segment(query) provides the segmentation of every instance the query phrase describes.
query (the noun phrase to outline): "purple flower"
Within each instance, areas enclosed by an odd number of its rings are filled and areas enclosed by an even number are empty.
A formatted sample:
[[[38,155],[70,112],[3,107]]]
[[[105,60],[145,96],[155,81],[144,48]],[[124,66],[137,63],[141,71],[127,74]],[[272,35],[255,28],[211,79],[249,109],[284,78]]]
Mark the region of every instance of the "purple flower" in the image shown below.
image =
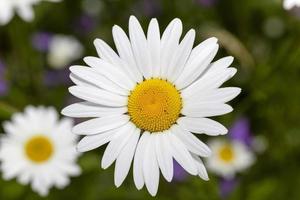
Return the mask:
[[[38,32],[34,34],[33,35],[31,40],[32,42],[32,46],[37,50],[41,52],[46,52],[48,50],[50,42],[52,38],[52,34],[51,33],[43,32]]]
[[[6,95],[7,91],[8,91],[8,87],[7,82],[5,79],[5,75],[6,69],[4,64],[0,59],[0,96],[2,96]]]
[[[82,34],[86,34],[91,32],[96,26],[97,23],[96,22],[94,18],[89,15],[85,14],[82,14],[76,21],[74,27],[75,25],[75,30],[80,33]]]
[[[44,80],[44,84],[47,86],[52,87],[57,86],[63,84],[63,85],[67,85],[71,83],[69,77],[69,69],[65,68],[67,69],[57,70],[49,70],[45,72]]]
[[[217,2],[217,0],[196,0],[196,4],[197,3],[201,5],[206,7],[210,7],[214,6]]]
[[[174,175],[173,180],[180,182],[184,181],[187,177],[188,175],[186,171],[181,167],[179,163],[177,163],[174,159],[173,163],[174,171]]]
[[[225,199],[235,188],[237,184],[237,180],[235,178],[227,179],[223,178],[223,180],[222,178],[219,184],[220,194],[223,199]]]
[[[251,147],[253,139],[252,135],[251,134],[250,128],[250,124],[247,118],[240,118],[235,122],[229,131],[229,135],[230,139],[239,141],[239,142],[243,143],[249,147]]]
[[[143,0],[142,3],[142,8],[144,12],[144,14],[151,17],[159,15],[160,12],[161,14],[161,6],[159,1],[155,0]]]

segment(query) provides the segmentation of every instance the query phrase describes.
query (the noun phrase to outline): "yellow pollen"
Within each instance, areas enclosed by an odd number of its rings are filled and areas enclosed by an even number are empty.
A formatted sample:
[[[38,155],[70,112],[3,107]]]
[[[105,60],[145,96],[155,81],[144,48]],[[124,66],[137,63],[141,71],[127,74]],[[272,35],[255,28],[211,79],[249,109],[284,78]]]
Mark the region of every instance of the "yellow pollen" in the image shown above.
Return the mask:
[[[232,161],[233,160],[235,155],[234,156],[234,152],[231,146],[227,144],[222,147],[220,149],[218,153],[219,153],[219,157],[222,161],[227,162],[227,163]]]
[[[154,79],[149,79],[137,85],[131,93],[128,99],[128,112],[132,122],[138,127],[143,130],[151,132],[158,132],[163,131],[168,129],[175,123],[179,116],[182,106],[182,102],[180,94],[178,90],[170,82],[156,78]]]
[[[25,151],[28,158],[32,161],[37,163],[41,163],[46,161],[52,156],[53,152],[53,146],[51,141],[46,137],[45,136],[39,135],[40,136],[35,136],[28,140],[26,144],[25,145]]]

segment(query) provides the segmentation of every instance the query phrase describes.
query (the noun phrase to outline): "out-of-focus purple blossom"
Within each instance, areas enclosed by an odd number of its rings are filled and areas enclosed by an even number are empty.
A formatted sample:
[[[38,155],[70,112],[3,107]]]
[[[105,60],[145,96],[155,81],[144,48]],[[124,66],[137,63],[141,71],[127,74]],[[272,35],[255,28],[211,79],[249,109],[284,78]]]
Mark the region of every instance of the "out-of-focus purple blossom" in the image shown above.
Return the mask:
[[[44,79],[44,84],[49,87],[52,87],[60,85],[67,85],[71,84],[71,82],[69,78],[69,69],[65,68],[67,69],[57,70],[50,70],[45,72]]]
[[[81,34],[86,34],[92,32],[96,26],[97,23],[96,22],[95,18],[94,18],[91,16],[86,14],[82,14],[76,21],[75,24],[75,28],[74,26],[75,31]]]
[[[224,179],[224,178],[220,180],[219,187],[221,197],[224,199],[234,190],[238,182],[237,181],[235,178],[228,179]]]
[[[173,163],[174,171],[174,175],[173,180],[180,182],[185,180],[186,179],[188,175],[186,171],[181,167],[179,163],[177,163],[174,159]]]
[[[52,34],[51,33],[43,32],[38,32],[34,34],[33,35],[31,40],[32,42],[32,46],[37,50],[42,52],[46,52],[48,50],[50,42],[52,38]]]
[[[201,6],[210,7],[214,6],[217,2],[217,0],[196,0],[196,3],[200,4]]]
[[[154,0],[143,0],[142,3],[142,8],[144,12],[144,14],[150,17],[153,17],[159,15],[161,12],[161,8],[160,1]]]
[[[240,118],[235,122],[229,131],[229,136],[232,140],[236,140],[243,143],[249,147],[251,147],[253,139],[252,134],[251,136],[250,124],[248,119],[246,118]]]
[[[5,79],[5,73],[6,69],[4,64],[0,59],[0,96],[2,96],[6,95],[6,94],[8,90],[8,85],[6,80]]]

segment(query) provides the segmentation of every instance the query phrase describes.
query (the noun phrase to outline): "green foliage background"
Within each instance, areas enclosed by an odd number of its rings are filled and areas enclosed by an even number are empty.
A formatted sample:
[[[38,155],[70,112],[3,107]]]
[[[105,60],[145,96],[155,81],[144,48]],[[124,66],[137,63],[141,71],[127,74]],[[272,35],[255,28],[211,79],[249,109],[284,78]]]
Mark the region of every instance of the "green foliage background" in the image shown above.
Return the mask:
[[[236,109],[231,114],[217,118],[228,127],[240,116],[247,116],[250,120],[253,134],[265,137],[268,143],[266,151],[258,156],[255,164],[248,170],[238,176],[239,183],[228,199],[235,200],[239,199],[248,200],[281,200],[286,199],[295,200],[300,199],[300,127],[299,123],[300,103],[300,18],[296,16],[297,9],[290,12],[283,10],[281,0],[218,0],[214,7],[206,7],[192,0],[177,0],[147,1],[155,4],[157,8],[149,14],[144,8],[145,1],[127,0],[101,0],[102,10],[95,19],[97,23],[96,28],[89,34],[83,35],[73,29],[72,23],[82,12],[82,0],[66,0],[58,4],[43,2],[35,7],[36,19],[31,23],[25,23],[17,17],[6,26],[0,26],[0,57],[7,64],[8,70],[5,74],[10,86],[9,93],[0,99],[0,121],[9,120],[11,114],[16,111],[20,111],[28,104],[41,105],[53,105],[59,110],[65,106],[70,97],[67,91],[67,85],[49,87],[42,83],[45,72],[51,70],[47,65],[45,54],[33,50],[30,39],[33,33],[37,31],[46,31],[76,36],[85,47],[85,55],[96,55],[92,42],[98,37],[112,44],[111,28],[115,23],[127,30],[128,17],[136,14],[145,29],[152,16],[158,18],[162,30],[174,17],[182,18],[185,33],[189,28],[195,28],[197,33],[196,44],[211,36],[218,36],[222,47],[216,58],[230,54],[236,58],[234,64],[239,73],[227,84],[241,87],[243,91],[241,95],[230,104]],[[79,162],[84,172],[80,177],[72,178],[71,184],[64,190],[52,189],[49,196],[43,199],[71,199],[90,200],[113,199],[154,199],[145,190],[139,191],[134,187],[131,173],[121,187],[117,189],[113,183],[113,166],[104,171],[100,167],[100,160],[103,150],[103,148],[83,154]],[[218,183],[219,178],[209,173],[211,181],[207,182],[195,177],[189,177],[185,182],[168,183],[161,178],[159,191],[155,199],[167,200],[184,199],[215,200],[220,199]],[[29,186],[21,186],[15,180],[6,182],[0,178],[0,200],[30,200],[43,198],[32,192]],[[275,18],[282,23],[282,33],[271,37],[272,33],[277,31],[278,26],[268,26],[268,21]],[[79,59],[76,64],[84,64]]]

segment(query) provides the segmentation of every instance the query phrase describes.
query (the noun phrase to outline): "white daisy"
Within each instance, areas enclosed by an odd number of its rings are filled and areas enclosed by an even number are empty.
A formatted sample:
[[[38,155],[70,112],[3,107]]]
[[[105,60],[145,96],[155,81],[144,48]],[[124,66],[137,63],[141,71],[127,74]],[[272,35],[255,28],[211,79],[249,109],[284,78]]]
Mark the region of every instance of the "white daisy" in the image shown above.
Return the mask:
[[[83,47],[79,41],[74,37],[73,36],[59,35],[55,35],[51,40],[49,46],[49,51],[47,57],[48,62],[51,67],[58,69],[66,67],[71,62],[77,59],[82,55],[83,51]]]
[[[20,16],[23,20],[28,22],[33,20],[34,17],[33,6],[43,0],[0,0],[0,25],[4,25],[8,23],[13,17],[15,12]],[[53,2],[58,2],[62,0],[60,0],[47,0]]]
[[[73,120],[65,118],[59,121],[57,111],[53,108],[37,107],[27,106],[24,113],[17,113],[12,116],[12,121],[3,123],[3,127],[6,133],[1,139],[0,154],[0,158],[1,164],[0,168],[4,179],[8,180],[16,177],[18,182],[22,184],[31,184],[32,189],[42,195],[47,195],[49,190],[53,185],[61,189],[70,183],[69,176],[80,175],[80,168],[76,163],[79,154],[76,150],[75,144],[78,138],[70,132],[73,125]]]
[[[283,3],[283,5],[284,9],[289,10],[293,8],[294,7],[300,7],[300,0],[284,0]]]
[[[81,66],[72,66],[70,77],[76,85],[69,88],[70,93],[84,100],[80,103],[76,103],[67,107],[61,112],[65,115],[75,117],[88,117],[95,118],[77,125],[72,129],[75,134],[86,135],[78,144],[78,150],[82,152],[91,150],[109,142],[102,159],[101,165],[105,169],[115,161],[115,183],[117,187],[121,185],[128,173],[133,159],[133,176],[136,187],[140,190],[145,184],[151,195],[156,195],[159,183],[159,169],[167,181],[171,181],[173,176],[173,158],[188,172],[193,175],[198,175],[203,179],[208,180],[207,172],[199,156],[206,157],[210,155],[210,149],[193,134],[222,135],[227,133],[227,129],[219,123],[207,118],[231,112],[232,108],[224,103],[232,99],[240,93],[240,89],[232,87],[218,89],[222,84],[236,73],[236,68],[227,68],[233,61],[233,57],[227,57],[211,63],[219,48],[216,38],[211,38],[193,48],[195,33],[193,29],[188,32],[181,41],[182,25],[180,19],[174,19],[167,27],[160,38],[159,24],[155,18],[150,21],[146,37],[136,17],[131,16],[129,22],[129,38],[119,26],[113,26],[113,37],[118,53],[117,55],[103,40],[96,39],[94,43],[100,57],[87,57],[83,60],[91,67]]]
[[[212,151],[212,155],[208,158],[206,163],[209,170],[223,177],[228,178],[232,178],[238,172],[240,172],[252,165],[255,159],[253,152],[249,150],[247,146],[240,142],[235,140],[229,141],[222,139],[215,139],[208,143]]]

